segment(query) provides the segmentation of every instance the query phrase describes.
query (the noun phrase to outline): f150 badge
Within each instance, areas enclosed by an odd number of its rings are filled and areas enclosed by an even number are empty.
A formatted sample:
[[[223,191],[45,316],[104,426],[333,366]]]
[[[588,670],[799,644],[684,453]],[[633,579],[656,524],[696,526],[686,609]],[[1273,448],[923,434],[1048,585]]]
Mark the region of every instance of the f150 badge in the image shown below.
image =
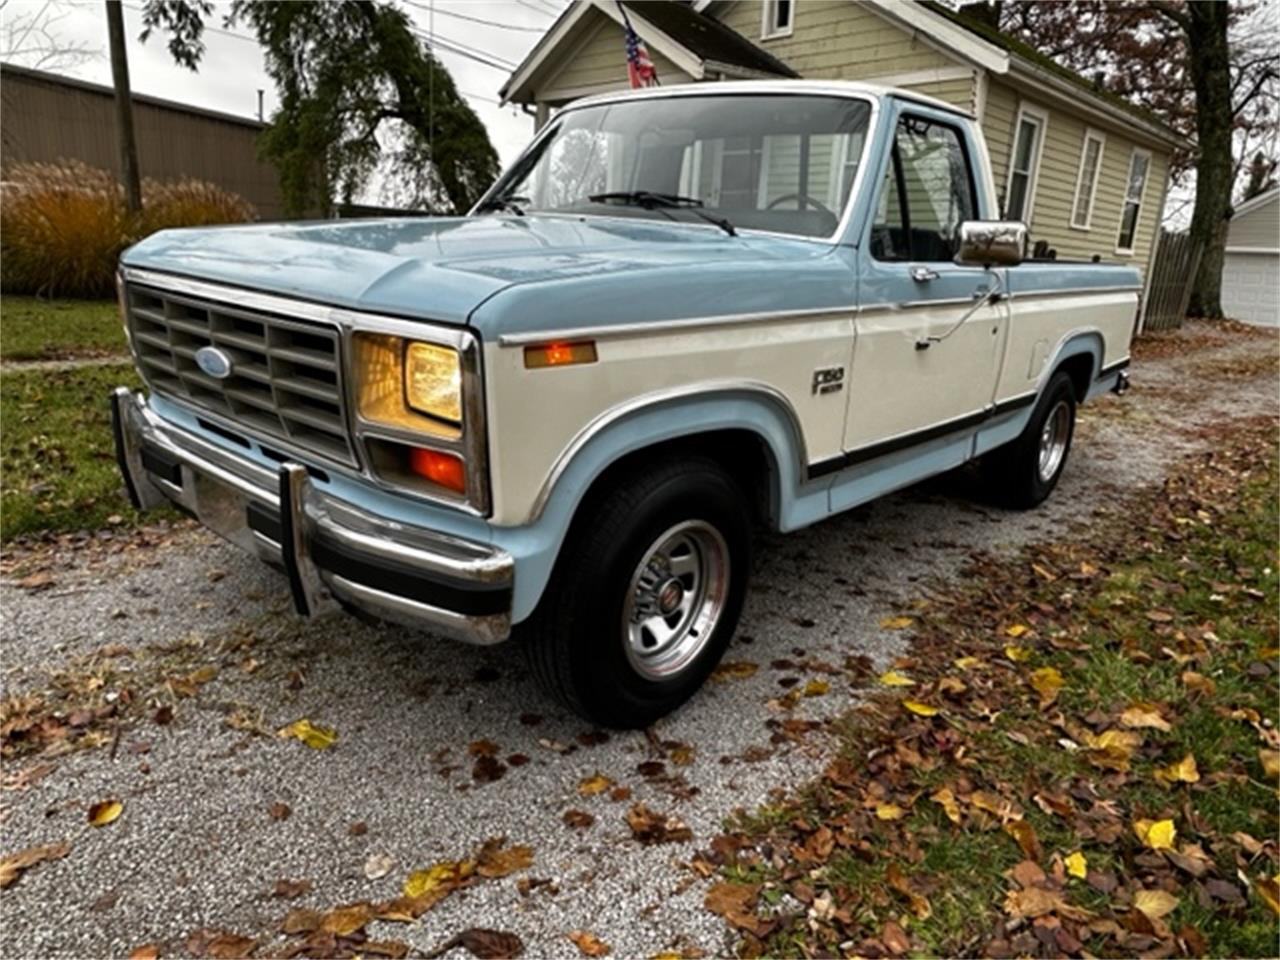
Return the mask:
[[[214,346],[204,346],[197,350],[194,355],[195,361],[200,370],[210,377],[221,380],[230,376],[232,371],[232,358],[224,351]]]
[[[812,392],[817,395],[839,392],[843,388],[844,372],[844,366],[835,366],[837,367],[820,368],[814,371],[812,386]]]

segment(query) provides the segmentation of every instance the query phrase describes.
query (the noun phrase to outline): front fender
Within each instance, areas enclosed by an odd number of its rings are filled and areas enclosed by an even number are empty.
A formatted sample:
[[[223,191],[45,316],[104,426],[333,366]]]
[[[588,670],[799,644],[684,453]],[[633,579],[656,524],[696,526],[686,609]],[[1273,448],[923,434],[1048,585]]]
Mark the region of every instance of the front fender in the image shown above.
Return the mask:
[[[561,547],[583,497],[605,470],[627,455],[664,442],[719,430],[747,430],[762,439],[770,461],[770,497],[777,526],[782,530],[807,525],[826,513],[825,485],[806,492],[801,490],[807,456],[799,421],[784,395],[764,383],[709,384],[640,397],[603,413],[584,428],[557,461],[535,503],[533,521],[518,528],[494,528],[494,541],[517,557],[513,617],[516,623],[531,614],[545,589]]]

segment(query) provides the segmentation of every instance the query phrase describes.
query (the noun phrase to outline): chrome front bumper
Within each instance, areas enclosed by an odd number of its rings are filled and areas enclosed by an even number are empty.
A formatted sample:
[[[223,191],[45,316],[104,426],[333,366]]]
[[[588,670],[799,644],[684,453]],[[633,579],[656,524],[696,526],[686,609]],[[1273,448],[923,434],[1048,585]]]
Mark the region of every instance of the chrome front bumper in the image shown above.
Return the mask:
[[[170,501],[224,538],[285,570],[297,612],[314,616],[342,603],[383,619],[434,630],[474,643],[491,644],[504,640],[510,633],[514,562],[510,554],[494,547],[379,517],[318,490],[305,466],[288,461],[274,471],[217,446],[154,415],[142,397],[121,386],[111,394],[112,424],[117,458],[131,502],[143,511]]]

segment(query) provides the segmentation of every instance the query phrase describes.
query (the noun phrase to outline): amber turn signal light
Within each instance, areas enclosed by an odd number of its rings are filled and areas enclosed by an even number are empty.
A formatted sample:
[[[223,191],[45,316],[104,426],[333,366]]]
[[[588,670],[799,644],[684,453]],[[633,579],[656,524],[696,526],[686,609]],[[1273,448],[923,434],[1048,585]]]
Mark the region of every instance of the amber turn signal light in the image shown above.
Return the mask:
[[[466,493],[465,469],[462,460],[454,455],[426,449],[413,447],[409,449],[409,460],[411,469],[419,475],[441,486],[459,493]]]
[[[524,360],[526,368],[532,369],[597,362],[595,341],[580,341],[569,343],[553,343],[525,347]]]

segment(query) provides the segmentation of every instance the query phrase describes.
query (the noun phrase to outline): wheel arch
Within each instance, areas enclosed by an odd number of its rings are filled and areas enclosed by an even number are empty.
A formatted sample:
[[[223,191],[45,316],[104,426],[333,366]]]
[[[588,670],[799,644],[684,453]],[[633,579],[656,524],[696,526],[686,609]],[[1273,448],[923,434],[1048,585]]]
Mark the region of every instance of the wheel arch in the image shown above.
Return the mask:
[[[1037,386],[1037,395],[1041,394],[1058,371],[1066,371],[1071,378],[1077,402],[1081,403],[1085,400],[1094,381],[1102,369],[1105,355],[1105,342],[1101,331],[1095,328],[1071,331],[1062,338],[1050,362],[1046,364],[1044,374]]]
[[[514,621],[522,620],[534,609],[551,575],[556,559],[582,506],[617,472],[636,467],[647,455],[678,455],[683,450],[720,459],[750,495],[758,517],[773,528],[778,527],[807,466],[807,451],[799,418],[784,394],[769,385],[752,383],[717,383],[642,396],[604,412],[584,428],[560,456],[535,500],[533,515],[523,535],[534,538],[533,549],[523,551],[528,561],[517,571]]]

